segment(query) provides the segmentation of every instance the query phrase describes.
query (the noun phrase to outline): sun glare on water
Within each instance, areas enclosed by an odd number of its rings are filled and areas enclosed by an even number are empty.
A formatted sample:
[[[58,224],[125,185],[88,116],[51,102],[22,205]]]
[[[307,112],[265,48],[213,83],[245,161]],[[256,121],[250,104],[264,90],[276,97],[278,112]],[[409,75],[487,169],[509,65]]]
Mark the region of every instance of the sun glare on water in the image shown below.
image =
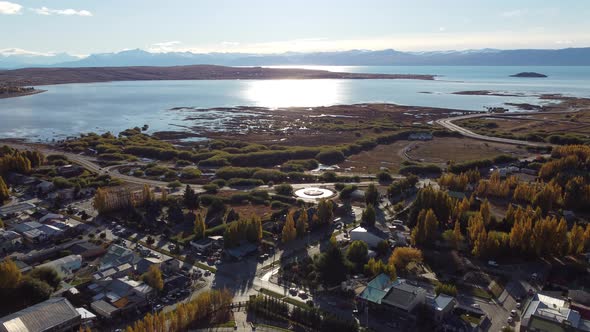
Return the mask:
[[[249,81],[244,93],[246,98],[251,101],[254,105],[273,108],[288,107],[304,107],[334,105],[342,102],[343,84],[346,84],[342,80],[320,79],[315,80],[267,80]]]

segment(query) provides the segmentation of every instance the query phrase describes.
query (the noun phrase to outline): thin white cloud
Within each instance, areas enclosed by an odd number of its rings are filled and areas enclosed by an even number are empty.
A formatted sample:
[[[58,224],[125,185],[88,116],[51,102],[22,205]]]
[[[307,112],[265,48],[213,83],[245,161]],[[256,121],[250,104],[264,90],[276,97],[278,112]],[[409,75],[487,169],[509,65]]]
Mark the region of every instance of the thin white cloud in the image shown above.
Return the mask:
[[[438,28],[439,32],[443,32],[446,31],[446,27],[440,27]]]
[[[521,16],[525,15],[526,11],[525,10],[517,9],[516,10],[506,11],[501,14],[502,17],[509,18],[521,17]]]
[[[6,1],[0,1],[0,14],[9,15],[11,15],[20,14],[23,7],[19,4]]]
[[[47,15],[45,16],[54,15],[77,16],[82,16],[86,17],[93,16],[93,15],[90,11],[86,10],[64,9],[51,9],[46,7],[43,7],[39,8],[32,8],[31,10],[35,12],[40,15]]]
[[[163,53],[176,51],[176,46],[181,44],[181,42],[179,41],[166,41],[168,42],[163,42],[155,43],[149,46],[148,49],[149,52],[158,53]]]
[[[26,50],[18,48],[8,48],[6,49],[0,49],[0,55],[5,56],[52,56],[56,54],[53,52],[39,52]]]

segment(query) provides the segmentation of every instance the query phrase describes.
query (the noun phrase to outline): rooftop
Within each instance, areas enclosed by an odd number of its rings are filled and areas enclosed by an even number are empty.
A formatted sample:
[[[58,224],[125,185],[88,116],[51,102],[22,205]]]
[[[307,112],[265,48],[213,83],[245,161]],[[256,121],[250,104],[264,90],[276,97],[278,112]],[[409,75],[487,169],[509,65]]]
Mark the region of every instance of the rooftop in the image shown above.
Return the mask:
[[[67,299],[60,297],[55,298],[51,298],[45,301],[4,317],[0,319],[0,332],[36,332],[47,331],[54,327],[81,318],[78,312]]]

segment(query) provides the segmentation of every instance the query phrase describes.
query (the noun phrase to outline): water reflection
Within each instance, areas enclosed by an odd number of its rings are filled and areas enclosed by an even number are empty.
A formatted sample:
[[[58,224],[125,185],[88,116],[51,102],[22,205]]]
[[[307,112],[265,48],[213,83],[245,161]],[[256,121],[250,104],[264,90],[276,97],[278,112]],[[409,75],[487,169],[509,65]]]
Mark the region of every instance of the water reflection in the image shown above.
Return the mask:
[[[273,108],[296,106],[301,107],[306,107],[338,104],[342,102],[343,86],[348,82],[345,80],[336,80],[326,79],[324,80],[287,80],[247,81],[247,85],[243,92],[245,99],[249,100],[253,105]]]

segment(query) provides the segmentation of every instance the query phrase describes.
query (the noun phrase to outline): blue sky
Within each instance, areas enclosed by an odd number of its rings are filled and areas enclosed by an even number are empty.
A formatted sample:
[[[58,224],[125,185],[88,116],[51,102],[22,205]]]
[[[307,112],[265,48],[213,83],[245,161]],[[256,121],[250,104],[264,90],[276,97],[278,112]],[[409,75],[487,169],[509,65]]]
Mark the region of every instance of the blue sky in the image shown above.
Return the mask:
[[[80,55],[138,48],[154,51],[233,52],[249,52],[266,53],[292,51],[326,51],[356,49],[392,49],[417,51],[488,48],[557,48],[590,46],[590,5],[587,0],[489,0],[418,0],[408,1],[386,0],[213,0],[12,0],[0,1],[0,50],[17,49],[11,52],[53,53],[64,52]]]

